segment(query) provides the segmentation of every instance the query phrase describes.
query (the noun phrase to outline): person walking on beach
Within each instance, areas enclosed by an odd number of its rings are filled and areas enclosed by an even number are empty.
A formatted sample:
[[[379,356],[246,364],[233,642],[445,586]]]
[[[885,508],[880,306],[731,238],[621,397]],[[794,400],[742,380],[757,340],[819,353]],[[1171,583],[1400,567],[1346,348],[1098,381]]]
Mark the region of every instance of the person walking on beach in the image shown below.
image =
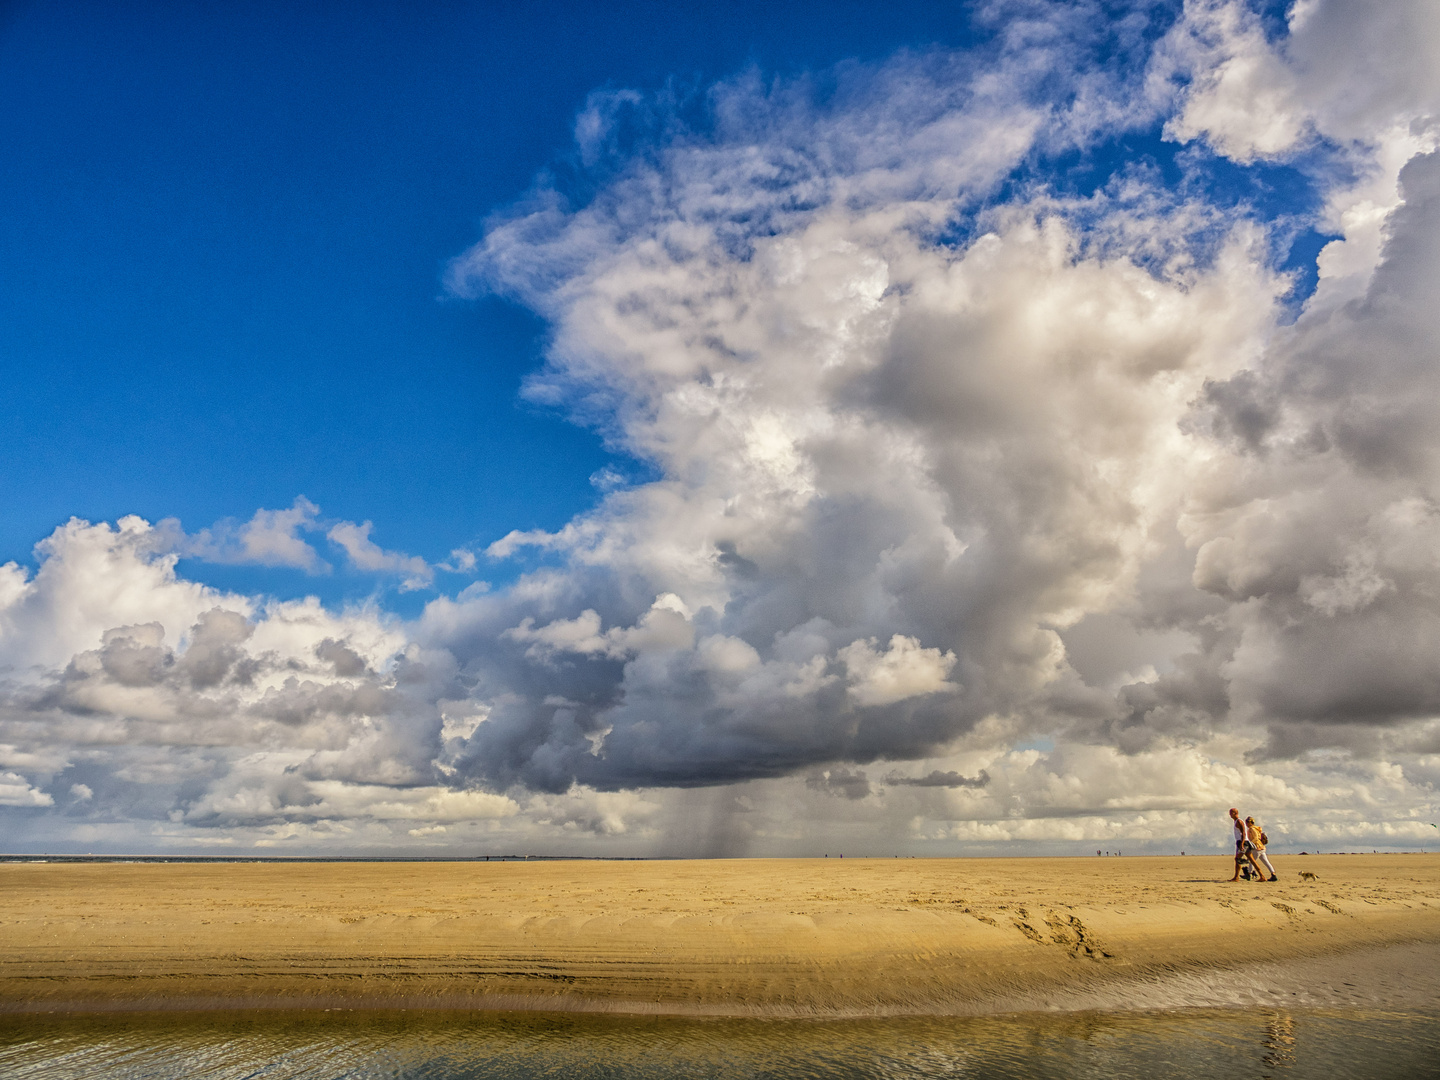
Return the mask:
[[[1235,872],[1230,881],[1238,881],[1244,860],[1248,858],[1258,877],[1264,880],[1264,875],[1255,859],[1248,837],[1246,823],[1240,819],[1238,808],[1231,808],[1229,814],[1234,828],[1235,840]]]
[[[1252,864],[1257,858],[1270,873],[1269,881],[1277,881],[1278,877],[1264,852],[1269,839],[1255,821],[1252,815],[1245,818],[1247,838],[1251,846],[1251,858]]]

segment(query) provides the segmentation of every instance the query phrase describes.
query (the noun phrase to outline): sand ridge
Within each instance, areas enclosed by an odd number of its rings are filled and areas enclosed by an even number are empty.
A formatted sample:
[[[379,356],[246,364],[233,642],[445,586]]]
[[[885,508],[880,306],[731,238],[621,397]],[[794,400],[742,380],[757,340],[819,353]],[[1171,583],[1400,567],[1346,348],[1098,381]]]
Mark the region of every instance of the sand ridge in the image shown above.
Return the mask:
[[[595,1009],[729,1014],[836,1015],[991,1011],[1064,994],[1091,994],[1118,981],[1218,970],[1244,962],[1284,961],[1406,941],[1440,943],[1440,855],[1289,857],[1280,883],[1228,883],[1231,860],[1216,857],[1027,859],[869,859],[396,863],[0,864],[0,1009],[276,1004]]]

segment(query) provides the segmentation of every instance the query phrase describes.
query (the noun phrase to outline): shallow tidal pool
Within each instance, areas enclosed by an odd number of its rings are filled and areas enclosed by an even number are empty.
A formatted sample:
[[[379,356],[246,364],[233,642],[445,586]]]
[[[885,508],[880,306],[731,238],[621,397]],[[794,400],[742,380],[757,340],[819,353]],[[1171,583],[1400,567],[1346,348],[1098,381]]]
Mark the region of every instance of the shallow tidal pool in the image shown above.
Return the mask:
[[[380,1012],[376,1011],[13,1015],[0,1017],[0,1076],[28,1080],[104,1077],[108,1080],[252,1080],[410,1078],[429,1080],[529,1080],[533,1078],[773,1078],[777,1080],[948,1077],[1036,1080],[1055,1078],[1323,1078],[1420,1080],[1440,1076],[1440,1016],[1392,1011],[1256,1010],[1135,1013],[1030,1014],[979,1018],[895,1018],[835,1021],[703,1019],[545,1013]]]

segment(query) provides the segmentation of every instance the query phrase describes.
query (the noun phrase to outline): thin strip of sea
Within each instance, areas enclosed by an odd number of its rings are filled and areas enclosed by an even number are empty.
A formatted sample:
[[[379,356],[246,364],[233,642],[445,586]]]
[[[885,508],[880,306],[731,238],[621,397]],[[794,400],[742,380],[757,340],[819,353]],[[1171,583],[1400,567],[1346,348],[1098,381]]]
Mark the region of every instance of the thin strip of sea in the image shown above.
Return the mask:
[[[958,1018],[918,1017],[853,1020],[717,1019],[550,1013],[328,1011],[14,1015],[0,1017],[0,1076],[15,1080],[196,1080],[412,1080],[460,1080],[746,1078],[801,1080],[944,1077],[982,1080],[1258,1078],[1412,1080],[1440,1077],[1440,1015],[1393,1010],[1193,1009],[1161,1012],[1032,1014]]]

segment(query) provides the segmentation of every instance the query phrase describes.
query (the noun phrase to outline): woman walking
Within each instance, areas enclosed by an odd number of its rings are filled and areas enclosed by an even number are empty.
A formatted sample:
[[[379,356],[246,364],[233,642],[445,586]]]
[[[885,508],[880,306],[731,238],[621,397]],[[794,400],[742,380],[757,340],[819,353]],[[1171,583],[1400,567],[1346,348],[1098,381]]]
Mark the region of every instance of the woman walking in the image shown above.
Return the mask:
[[[1247,839],[1251,847],[1252,863],[1258,859],[1270,873],[1269,882],[1279,880],[1265,853],[1268,838],[1255,821],[1254,816],[1247,816],[1245,820]]]

